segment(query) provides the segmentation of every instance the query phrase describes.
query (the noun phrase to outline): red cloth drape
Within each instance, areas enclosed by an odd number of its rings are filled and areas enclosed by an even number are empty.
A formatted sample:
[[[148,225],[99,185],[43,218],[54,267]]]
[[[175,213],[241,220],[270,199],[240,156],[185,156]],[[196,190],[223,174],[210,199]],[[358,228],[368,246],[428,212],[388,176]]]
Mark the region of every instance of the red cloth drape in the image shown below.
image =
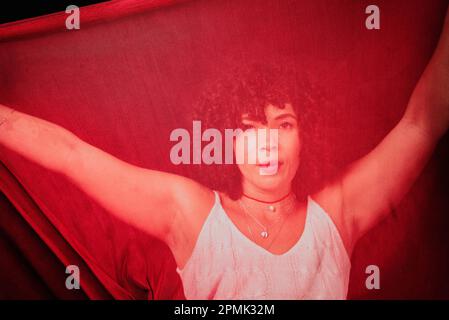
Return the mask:
[[[377,1],[381,14],[381,29],[368,31],[365,27],[367,1],[260,1],[194,1],[117,1],[81,8],[81,30],[65,30],[65,12],[0,26],[0,102],[67,128],[84,140],[132,164],[197,177],[199,173],[196,167],[176,167],[169,162],[170,130],[186,125],[189,111],[205,84],[230,63],[241,60],[288,58],[303,66],[311,81],[325,90],[325,102],[314,109],[312,141],[305,141],[307,153],[303,158],[304,182],[311,192],[350,162],[365,154],[379,142],[400,118],[416,83],[436,45],[448,1]],[[114,298],[159,299],[183,298],[182,285],[175,271],[174,259],[165,245],[116,219],[60,175],[50,172],[0,146],[2,165],[0,172],[2,245],[7,253],[1,267],[0,297]],[[447,163],[449,142],[446,136],[439,144],[429,164],[395,213],[361,240],[354,254],[349,298],[449,298],[449,243],[446,230],[449,225],[447,192],[449,184]],[[66,292],[64,287],[65,267],[68,263],[81,266],[82,292]],[[381,290],[370,291],[365,288],[365,267],[372,263],[381,268]],[[16,278],[4,276],[4,271],[15,273]],[[17,287],[13,279],[28,284]]]

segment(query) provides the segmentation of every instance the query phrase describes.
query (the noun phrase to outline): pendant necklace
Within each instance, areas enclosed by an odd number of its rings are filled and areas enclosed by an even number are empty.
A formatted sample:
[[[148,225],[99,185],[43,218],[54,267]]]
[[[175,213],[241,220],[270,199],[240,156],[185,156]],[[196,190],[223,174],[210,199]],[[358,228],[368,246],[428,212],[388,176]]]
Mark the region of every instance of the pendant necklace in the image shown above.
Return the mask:
[[[259,235],[264,239],[266,239],[270,236],[270,232],[274,226],[281,220],[285,221],[290,214],[293,206],[295,204],[296,198],[294,195],[289,202],[289,206],[285,208],[287,213],[282,220],[280,216],[274,223],[267,227],[262,223],[252,214],[248,208],[240,198],[238,203],[247,216],[251,217],[261,228],[262,230]],[[272,212],[277,212],[276,204],[279,204],[280,208],[280,203],[292,194],[291,192],[285,196],[275,201],[265,201],[253,198],[245,194],[243,196],[257,202],[264,203],[266,206],[265,210]],[[252,237],[252,232],[250,227],[248,223],[248,229]]]

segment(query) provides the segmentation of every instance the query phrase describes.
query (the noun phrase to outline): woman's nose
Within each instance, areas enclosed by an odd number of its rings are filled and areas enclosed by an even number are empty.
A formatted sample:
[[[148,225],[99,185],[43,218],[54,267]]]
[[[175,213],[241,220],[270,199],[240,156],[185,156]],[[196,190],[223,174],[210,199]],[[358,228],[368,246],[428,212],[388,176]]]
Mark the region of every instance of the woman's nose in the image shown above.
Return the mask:
[[[262,129],[258,135],[259,149],[259,150],[267,152],[273,152],[278,150],[279,148],[279,143],[278,130],[276,129]]]

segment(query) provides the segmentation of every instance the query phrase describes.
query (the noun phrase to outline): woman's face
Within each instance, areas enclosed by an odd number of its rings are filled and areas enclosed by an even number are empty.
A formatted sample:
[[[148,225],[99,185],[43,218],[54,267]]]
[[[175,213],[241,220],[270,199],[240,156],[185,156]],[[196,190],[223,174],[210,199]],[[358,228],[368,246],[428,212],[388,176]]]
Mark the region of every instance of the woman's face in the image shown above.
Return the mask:
[[[269,105],[265,108],[266,124],[250,119],[246,114],[242,115],[242,128],[244,132],[236,137],[234,148],[235,154],[244,154],[245,157],[243,163],[236,162],[242,175],[242,181],[244,185],[266,191],[283,190],[288,190],[299,166],[301,143],[299,133],[299,124],[297,116],[291,104],[286,104],[284,110],[273,105]],[[256,159],[252,162],[250,159]]]

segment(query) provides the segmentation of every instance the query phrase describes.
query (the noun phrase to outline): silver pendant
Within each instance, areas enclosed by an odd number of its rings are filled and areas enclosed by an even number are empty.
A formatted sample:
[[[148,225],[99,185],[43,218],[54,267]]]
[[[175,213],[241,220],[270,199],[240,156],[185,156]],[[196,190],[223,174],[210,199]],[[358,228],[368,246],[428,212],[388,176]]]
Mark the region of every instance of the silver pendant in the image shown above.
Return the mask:
[[[263,239],[264,237],[264,239],[268,237],[268,232],[266,231],[262,231],[260,234]]]

